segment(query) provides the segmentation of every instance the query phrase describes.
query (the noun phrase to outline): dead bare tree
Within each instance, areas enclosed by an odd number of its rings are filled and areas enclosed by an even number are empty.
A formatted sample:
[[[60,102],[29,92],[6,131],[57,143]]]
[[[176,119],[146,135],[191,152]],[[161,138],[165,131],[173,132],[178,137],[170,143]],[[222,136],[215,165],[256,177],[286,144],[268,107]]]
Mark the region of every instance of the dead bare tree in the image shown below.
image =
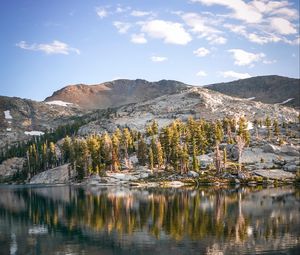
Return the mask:
[[[215,154],[215,166],[218,173],[220,174],[222,169],[222,159],[221,154],[219,148],[219,142],[216,143]]]
[[[238,152],[238,160],[239,168],[239,172],[241,172],[241,166],[242,168],[241,159],[243,150],[246,144],[246,142],[242,136],[236,136],[236,140]]]

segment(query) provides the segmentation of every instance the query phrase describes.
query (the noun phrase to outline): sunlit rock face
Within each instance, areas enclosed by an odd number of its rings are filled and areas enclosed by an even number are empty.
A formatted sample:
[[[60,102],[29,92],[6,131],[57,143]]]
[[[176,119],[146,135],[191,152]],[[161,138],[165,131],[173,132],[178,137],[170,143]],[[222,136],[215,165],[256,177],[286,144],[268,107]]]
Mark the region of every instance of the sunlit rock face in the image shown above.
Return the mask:
[[[299,201],[299,190],[288,187],[263,189],[259,188],[226,189],[214,188],[203,188],[199,190],[179,189],[134,189],[123,187],[113,187],[103,188],[91,187],[84,189],[65,186],[59,187],[40,187],[9,189],[2,193],[13,202],[0,198],[0,229],[5,235],[0,236],[1,241],[5,239],[16,247],[20,253],[24,251],[38,248],[46,254],[63,254],[67,252],[75,253],[81,250],[89,254],[98,254],[107,250],[117,249],[119,254],[138,253],[153,254],[153,250],[161,254],[171,249],[178,254],[185,254],[185,252],[200,252],[204,254],[242,254],[250,252],[257,254],[265,254],[277,252],[289,253],[300,248],[299,236],[300,232]],[[17,236],[11,239],[11,233]],[[10,228],[7,232],[2,230]],[[53,245],[49,246],[49,240]]]

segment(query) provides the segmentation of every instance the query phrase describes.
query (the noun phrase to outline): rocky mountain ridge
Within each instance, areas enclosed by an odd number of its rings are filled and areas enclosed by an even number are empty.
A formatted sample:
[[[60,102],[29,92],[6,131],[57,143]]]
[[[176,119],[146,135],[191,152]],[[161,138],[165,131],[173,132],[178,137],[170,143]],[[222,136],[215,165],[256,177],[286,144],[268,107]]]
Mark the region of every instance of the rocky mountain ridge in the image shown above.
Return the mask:
[[[140,102],[158,97],[162,95],[168,95],[180,92],[188,87],[188,85],[177,81],[167,80],[163,80],[156,82],[150,82],[141,79],[131,80],[121,79],[94,85],[90,85],[80,84],[67,86],[53,93],[53,95],[44,100],[47,101],[60,100],[78,105],[83,108],[88,109],[104,109],[110,107],[115,107],[127,104]]]
[[[265,104],[258,102],[232,97],[201,87],[193,87],[176,94],[170,95],[166,95],[150,100],[139,103],[126,105],[115,109],[109,118],[105,117],[89,123],[80,129],[82,134],[94,133],[98,133],[105,130],[111,132],[117,127],[127,127],[134,128],[139,130],[144,128],[152,119],[156,119],[160,127],[166,125],[176,119],[187,120],[190,115],[196,118],[203,118],[207,120],[214,120],[221,119],[226,116],[229,117],[237,117],[244,116],[250,121],[257,119],[264,119],[268,116],[273,119],[277,118],[281,122],[287,122],[291,121],[296,122],[298,117],[298,111],[295,109],[278,105]]]
[[[279,104],[296,108],[300,109],[300,79],[289,78],[276,75],[271,75],[267,76],[259,76],[246,79],[243,79],[230,82],[213,84],[205,86],[207,88],[231,96],[243,98],[250,100],[259,101],[264,103],[275,104]]]

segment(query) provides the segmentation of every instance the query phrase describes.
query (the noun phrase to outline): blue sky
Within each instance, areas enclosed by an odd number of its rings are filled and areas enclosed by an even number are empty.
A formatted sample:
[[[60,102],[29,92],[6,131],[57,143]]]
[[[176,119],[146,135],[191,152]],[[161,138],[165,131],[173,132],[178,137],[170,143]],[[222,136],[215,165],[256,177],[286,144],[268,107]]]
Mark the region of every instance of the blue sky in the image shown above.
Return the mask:
[[[154,0],[119,1],[49,0],[2,0],[0,4],[0,27],[2,34],[0,41],[0,95],[14,96],[42,100],[64,86],[77,83],[94,84],[121,78],[135,79],[139,78],[155,81],[163,79],[172,79],[195,85],[201,85],[232,80],[254,76],[274,74],[299,78],[299,1],[261,0],[172,0],[168,1]]]

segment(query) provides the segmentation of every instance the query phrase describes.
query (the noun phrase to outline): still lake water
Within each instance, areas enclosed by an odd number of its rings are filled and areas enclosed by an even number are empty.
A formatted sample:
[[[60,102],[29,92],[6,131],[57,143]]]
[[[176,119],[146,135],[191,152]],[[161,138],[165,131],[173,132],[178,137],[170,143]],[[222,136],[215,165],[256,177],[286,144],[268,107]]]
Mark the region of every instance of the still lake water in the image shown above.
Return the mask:
[[[213,187],[196,189],[133,189],[118,187],[82,189],[78,187],[62,186],[43,187],[35,186],[8,186],[2,185],[0,189],[0,254],[73,254],[101,254],[105,255],[116,254],[170,254],[174,255],[179,254],[300,254],[300,190],[292,187],[269,188],[265,189],[257,187],[219,189]]]

